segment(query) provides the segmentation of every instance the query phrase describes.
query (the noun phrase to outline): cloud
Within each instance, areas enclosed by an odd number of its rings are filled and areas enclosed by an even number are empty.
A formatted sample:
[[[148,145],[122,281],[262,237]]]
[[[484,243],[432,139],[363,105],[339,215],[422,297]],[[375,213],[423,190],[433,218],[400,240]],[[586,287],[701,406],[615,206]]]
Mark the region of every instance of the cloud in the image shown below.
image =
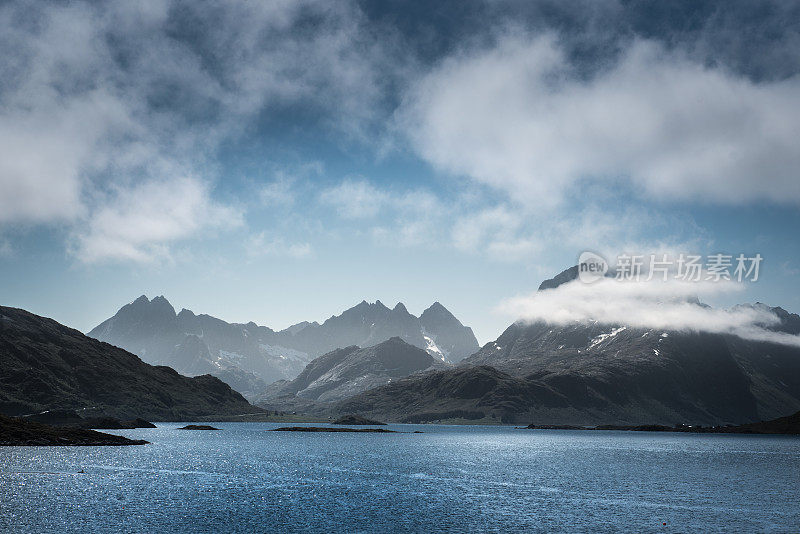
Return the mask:
[[[316,201],[324,208],[333,208],[345,224],[352,223],[360,233],[366,228],[375,242],[387,246],[446,248],[472,255],[480,255],[497,262],[527,262],[538,265],[566,252],[570,257],[580,250],[592,250],[610,258],[625,251],[631,254],[686,253],[706,250],[711,244],[706,232],[684,214],[671,215],[651,206],[632,206],[611,195],[595,195],[560,212],[533,209],[529,206],[497,198],[484,188],[469,183],[455,194],[423,188],[400,189],[376,184],[364,178],[348,178],[320,192]]]
[[[454,54],[418,81],[407,93],[397,121],[419,155],[439,169],[499,188],[520,202],[541,207],[554,206],[585,183],[627,183],[645,197],[659,200],[700,201],[734,204],[765,200],[778,203],[800,204],[800,182],[795,178],[800,159],[795,140],[800,136],[800,77],[758,83],[719,67],[705,66],[689,59],[678,50],[667,50],[652,41],[633,39],[618,59],[588,77],[574,67],[554,34],[535,35],[510,31],[500,37],[494,46]]]
[[[794,268],[791,263],[787,260],[780,264],[781,270],[785,275],[790,276],[796,276],[800,274],[800,269]]]
[[[266,232],[261,232],[250,237],[246,245],[248,255],[252,257],[265,256],[278,257],[303,258],[311,257],[313,254],[313,249],[309,243],[287,243],[283,237],[272,235]]]
[[[270,112],[296,109],[312,110],[321,125],[346,138],[364,137],[380,106],[386,69],[375,69],[391,39],[378,40],[366,29],[359,10],[350,3],[331,4],[314,0],[283,2],[202,4],[176,1],[53,4],[4,3],[0,12],[0,88],[0,225],[10,227],[20,224],[65,224],[73,236],[73,251],[83,263],[112,258],[145,261],[167,252],[171,242],[200,235],[197,229],[226,228],[225,217],[207,217],[221,211],[229,215],[236,209],[211,198],[214,189],[208,186],[218,180],[217,150],[224,141],[234,140]],[[112,229],[111,224],[131,222],[136,216],[126,208],[155,188],[176,191],[189,188],[186,176],[195,177],[194,197],[173,196],[174,207],[155,202],[165,210],[165,229],[158,230],[137,219],[131,228]],[[286,191],[264,189],[262,200],[287,201]],[[207,209],[202,224],[182,214],[198,214]]]
[[[734,282],[689,282],[675,281],[627,282],[610,279],[602,279],[591,284],[574,281],[555,288],[505,300],[498,305],[497,311],[528,321],[542,321],[559,325],[595,321],[605,324],[617,324],[640,328],[732,334],[747,339],[800,346],[800,336],[771,331],[767,327],[779,324],[779,318],[765,306],[739,306],[729,309],[716,309],[698,304],[695,297],[742,291],[742,285]]]
[[[452,238],[455,248],[467,252],[483,251],[492,259],[503,261],[511,261],[523,259],[532,259],[544,246],[546,239],[536,234],[529,223],[533,216],[521,208],[502,203],[489,207],[477,207],[465,213],[454,214],[455,221],[452,227]]]
[[[280,168],[274,172],[274,180],[261,185],[258,193],[262,204],[269,207],[281,209],[289,209],[294,203],[299,193],[298,189],[309,184],[310,178],[322,175],[324,171],[324,165],[318,161],[311,161],[287,168]]]
[[[233,208],[222,205],[212,200],[208,186],[196,178],[186,178],[144,182],[134,187],[122,189],[100,208],[94,212],[86,225],[76,236],[73,253],[84,263],[112,260],[129,260],[137,262],[151,262],[167,255],[168,245],[175,241],[193,236],[210,229],[235,227],[242,225],[242,214]]]
[[[358,219],[371,218],[378,214],[391,197],[388,193],[380,190],[365,180],[346,179],[337,185],[322,191],[319,198],[322,203],[333,207],[342,218],[349,219]]]
[[[15,252],[14,248],[12,245],[7,239],[0,237],[0,258],[8,258],[13,256]]]

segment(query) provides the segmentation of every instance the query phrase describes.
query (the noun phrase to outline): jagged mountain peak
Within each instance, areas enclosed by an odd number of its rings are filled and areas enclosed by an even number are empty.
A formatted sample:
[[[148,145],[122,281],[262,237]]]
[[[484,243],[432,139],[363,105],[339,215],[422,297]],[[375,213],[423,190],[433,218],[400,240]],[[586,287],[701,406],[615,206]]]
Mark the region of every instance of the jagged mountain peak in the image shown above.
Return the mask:
[[[409,314],[409,313],[406,307],[402,302],[398,302],[395,306],[392,311],[398,313]]]
[[[454,315],[444,306],[438,301],[436,301],[425,310],[423,312],[420,318],[431,317],[435,317],[449,319],[456,319]]]
[[[579,274],[578,270],[579,268],[577,264],[568,268],[558,274],[552,278],[543,281],[540,285],[538,289],[540,291],[548,289],[553,289],[561,285],[574,280],[577,279]]]
[[[439,312],[443,311],[449,313],[445,306],[444,306],[437,300],[426,309],[423,313],[428,311],[433,312]]]
[[[363,300],[358,304],[345,310],[338,316],[332,316],[331,318],[339,317],[354,314],[363,314],[379,312],[388,312],[389,308],[384,305],[380,300],[377,300],[373,303]]]
[[[151,311],[164,312],[175,315],[175,310],[168,300],[162,295],[157,296],[150,300],[146,295],[142,295],[119,310],[118,314],[124,310],[146,310]]]

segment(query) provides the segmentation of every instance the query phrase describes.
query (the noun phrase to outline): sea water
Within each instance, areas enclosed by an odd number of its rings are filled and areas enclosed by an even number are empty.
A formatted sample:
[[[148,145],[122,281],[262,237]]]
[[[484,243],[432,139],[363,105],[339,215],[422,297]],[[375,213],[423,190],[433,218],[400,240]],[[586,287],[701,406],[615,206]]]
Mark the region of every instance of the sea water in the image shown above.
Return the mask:
[[[177,430],[184,424],[164,423],[155,428],[112,432],[150,441],[150,445],[122,447],[0,447],[0,532],[383,532],[643,531],[664,532],[711,531],[800,531],[800,438],[783,436],[716,435],[595,431],[533,430],[486,426],[388,425],[398,434],[271,432],[277,423],[216,423],[219,431]]]

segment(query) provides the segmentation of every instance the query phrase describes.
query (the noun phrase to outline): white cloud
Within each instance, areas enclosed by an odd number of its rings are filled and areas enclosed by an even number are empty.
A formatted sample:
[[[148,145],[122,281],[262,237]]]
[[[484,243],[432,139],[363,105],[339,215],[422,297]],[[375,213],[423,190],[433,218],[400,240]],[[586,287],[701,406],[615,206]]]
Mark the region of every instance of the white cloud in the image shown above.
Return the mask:
[[[288,243],[283,237],[269,234],[268,232],[261,232],[250,237],[246,245],[248,255],[252,257],[265,256],[279,257],[306,258],[313,255],[313,249],[309,243]]]
[[[320,201],[335,208],[340,216],[347,219],[360,219],[374,217],[391,198],[387,192],[380,190],[365,180],[346,179],[337,185],[320,192]]]
[[[783,81],[756,83],[720,68],[702,66],[648,41],[636,40],[621,55],[619,61],[586,80],[577,74],[553,35],[535,36],[509,32],[493,48],[456,54],[424,77],[408,92],[398,121],[419,154],[440,169],[497,187],[528,205],[555,206],[578,183],[628,181],[643,194],[657,199],[743,203],[759,200],[800,204],[800,183],[795,176],[800,160],[795,140],[800,136],[800,77]]]
[[[324,173],[324,165],[318,161],[311,161],[288,168],[281,168],[275,171],[274,178],[270,181],[261,185],[258,195],[261,201],[265,206],[282,209],[287,209],[294,205],[298,193],[298,188],[308,185],[309,178],[320,176]]]
[[[556,288],[505,300],[497,307],[497,311],[528,321],[541,321],[562,325],[577,322],[581,323],[596,321],[605,324],[619,324],[639,328],[706,332],[735,335],[748,339],[800,346],[800,336],[771,331],[765,328],[779,323],[779,318],[765,307],[740,306],[725,310],[702,306],[693,301],[693,297],[740,291],[743,285],[732,282],[688,282],[676,281],[626,282],[609,279],[602,279],[589,285],[576,280]]]
[[[453,228],[453,240],[456,247],[463,250],[474,250],[483,244],[487,236],[496,232],[510,233],[516,231],[522,223],[520,215],[511,212],[508,207],[500,205],[473,213],[466,214],[457,220]]]
[[[421,246],[442,243],[441,235],[455,212],[455,206],[446,206],[440,197],[426,189],[415,189],[399,190],[395,188],[379,187],[364,179],[348,178],[336,185],[323,190],[317,198],[322,206],[332,207],[343,220],[357,223],[359,232],[367,225],[371,225],[369,232],[375,241],[392,246]]]
[[[785,275],[790,276],[796,276],[800,274],[800,269],[792,267],[791,262],[785,261],[780,264],[781,270]]]
[[[582,205],[556,213],[548,210],[537,210],[525,205],[491,198],[480,188],[468,186],[454,196],[447,197],[427,189],[400,190],[376,185],[365,179],[349,178],[321,192],[317,199],[323,206],[332,207],[345,222],[354,222],[359,232],[369,225],[369,233],[376,242],[388,246],[412,246],[453,248],[464,253],[480,255],[497,262],[524,262],[541,264],[566,251],[571,255],[583,250],[593,250],[611,259],[624,251],[631,254],[690,253],[707,250],[711,243],[703,229],[696,226],[691,218],[665,214],[653,208],[626,205],[604,197],[605,207],[590,199]]]
[[[0,258],[8,258],[13,256],[15,252],[14,248],[11,243],[7,239],[0,237]]]
[[[74,253],[82,262],[89,263],[107,260],[130,260],[138,262],[149,262],[166,256],[169,243],[193,236],[210,229],[235,227],[242,224],[242,214],[234,209],[217,203],[211,199],[209,188],[200,179],[188,178],[144,182],[134,187],[122,189],[101,208],[93,212],[91,218],[75,239]]]
[[[260,199],[263,204],[270,207],[283,208],[287,208],[293,205],[295,199],[292,189],[293,179],[282,176],[262,186],[259,192]]]
[[[262,113],[302,104],[320,113],[322,123],[349,137],[364,136],[375,116],[384,79],[372,64],[382,61],[384,41],[376,40],[365,31],[359,10],[351,5],[308,0],[297,2],[195,4],[178,2],[41,4],[5,3],[0,10],[0,114],[0,225],[65,223],[75,239],[71,249],[84,263],[112,258],[145,261],[169,252],[170,243],[199,236],[199,229],[224,228],[227,224],[208,214],[238,211],[211,198],[211,185],[217,177],[213,156],[222,141],[241,135]],[[174,197],[175,207],[155,202],[164,212],[162,229],[147,224],[127,208],[156,188],[177,191],[188,188],[186,176],[196,177],[195,197]],[[264,201],[289,202],[291,192],[279,187],[261,193]],[[181,23],[203,29],[199,32],[179,32]],[[201,223],[186,214],[202,214],[206,217]],[[112,224],[135,223],[115,230]]]

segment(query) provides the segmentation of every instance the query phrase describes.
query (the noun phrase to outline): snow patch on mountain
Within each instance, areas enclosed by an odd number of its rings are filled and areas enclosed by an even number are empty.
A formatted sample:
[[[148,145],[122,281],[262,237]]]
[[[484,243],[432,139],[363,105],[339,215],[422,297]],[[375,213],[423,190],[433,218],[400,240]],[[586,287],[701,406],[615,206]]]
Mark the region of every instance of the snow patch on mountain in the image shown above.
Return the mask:
[[[423,328],[422,332],[423,338],[426,342],[426,346],[425,350],[432,356],[437,358],[444,362],[448,362],[449,351],[439,348],[436,343],[434,336],[429,336]]]
[[[615,336],[628,328],[624,326],[617,328],[613,329],[608,333],[601,334],[592,339],[591,344],[590,342],[589,348],[595,347],[606,340]]]
[[[281,359],[307,363],[311,360],[310,356],[304,352],[277,345],[259,344],[260,349],[264,351],[268,356],[277,357]]]

